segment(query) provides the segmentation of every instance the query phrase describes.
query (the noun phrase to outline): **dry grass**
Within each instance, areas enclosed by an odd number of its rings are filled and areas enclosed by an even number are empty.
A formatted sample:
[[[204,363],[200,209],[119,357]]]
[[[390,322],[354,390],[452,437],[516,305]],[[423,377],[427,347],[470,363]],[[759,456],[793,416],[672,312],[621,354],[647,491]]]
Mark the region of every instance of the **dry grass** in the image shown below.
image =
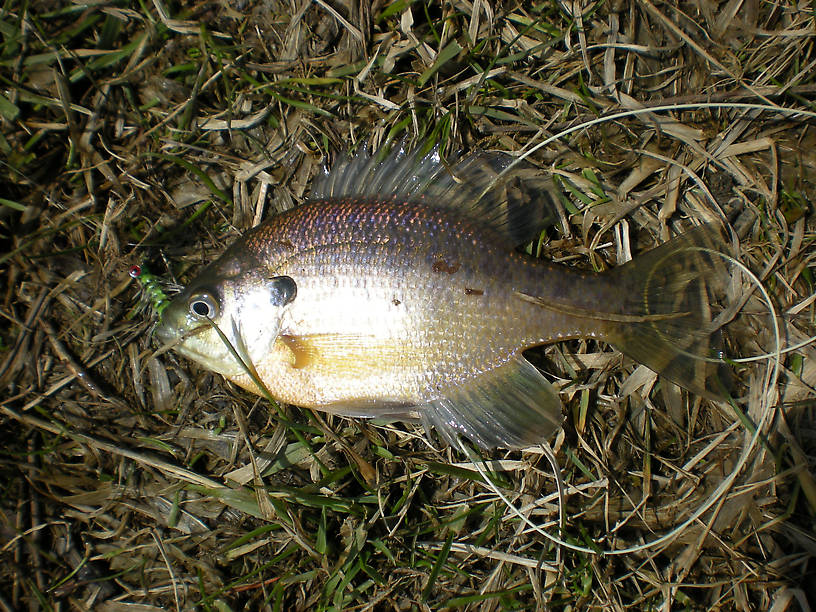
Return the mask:
[[[127,269],[144,262],[167,282],[184,282],[245,229],[300,200],[319,164],[356,142],[406,134],[456,147],[525,151],[551,135],[606,114],[658,105],[749,102],[813,110],[816,28],[812,11],[788,1],[539,3],[311,1],[200,3],[186,10],[166,3],[62,3],[6,3],[0,15],[1,293],[0,414],[0,609],[338,609],[667,609],[803,610],[814,593],[814,481],[816,353],[810,344],[786,353],[778,384],[764,384],[765,363],[740,365],[738,410],[690,397],[595,342],[571,342],[532,351],[531,357],[560,381],[569,419],[554,445],[568,488],[565,540],[584,547],[614,551],[648,544],[679,525],[726,479],[768,407],[776,411],[735,482],[705,513],[663,544],[618,556],[559,550],[516,518],[483,483],[467,458],[446,448],[431,449],[411,426],[387,426],[281,411],[169,353],[153,357],[151,313]],[[611,266],[697,220],[727,217],[736,233],[741,260],[763,279],[779,313],[786,347],[813,336],[816,138],[810,117],[718,105],[629,116],[576,131],[533,153],[531,160],[558,175],[565,192],[562,223],[534,248],[545,256],[586,268]],[[538,452],[496,453],[496,481],[525,515],[557,534],[557,495],[548,464]],[[774,351],[761,299],[750,298],[732,350],[745,356]]]

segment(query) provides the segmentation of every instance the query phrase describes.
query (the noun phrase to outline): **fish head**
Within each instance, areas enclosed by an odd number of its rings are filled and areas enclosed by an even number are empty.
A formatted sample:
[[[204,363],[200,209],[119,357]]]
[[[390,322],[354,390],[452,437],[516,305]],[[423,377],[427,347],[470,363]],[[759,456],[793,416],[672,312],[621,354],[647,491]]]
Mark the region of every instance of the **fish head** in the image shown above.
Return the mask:
[[[158,339],[184,356],[211,370],[228,377],[240,376],[246,373],[248,365],[253,367],[268,355],[278,336],[283,318],[297,294],[297,285],[291,277],[274,275],[257,261],[237,260],[225,257],[208,267],[180,294],[163,311],[155,333]]]

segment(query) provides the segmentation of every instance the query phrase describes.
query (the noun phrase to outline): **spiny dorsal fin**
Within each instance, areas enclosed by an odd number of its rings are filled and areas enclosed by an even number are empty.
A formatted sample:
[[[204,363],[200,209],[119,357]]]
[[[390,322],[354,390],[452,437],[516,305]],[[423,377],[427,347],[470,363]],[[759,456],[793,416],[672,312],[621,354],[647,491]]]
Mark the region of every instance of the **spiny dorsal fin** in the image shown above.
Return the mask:
[[[309,199],[387,199],[422,200],[429,205],[458,211],[483,224],[491,227],[515,246],[528,241],[539,231],[557,221],[556,189],[551,180],[542,180],[541,173],[526,165],[500,176],[512,163],[513,157],[504,153],[480,151],[467,154],[456,153],[447,161],[443,159],[437,146],[428,151],[422,148],[407,150],[404,145],[385,147],[372,154],[364,145],[358,152],[339,158],[330,170],[326,170],[314,180]]]

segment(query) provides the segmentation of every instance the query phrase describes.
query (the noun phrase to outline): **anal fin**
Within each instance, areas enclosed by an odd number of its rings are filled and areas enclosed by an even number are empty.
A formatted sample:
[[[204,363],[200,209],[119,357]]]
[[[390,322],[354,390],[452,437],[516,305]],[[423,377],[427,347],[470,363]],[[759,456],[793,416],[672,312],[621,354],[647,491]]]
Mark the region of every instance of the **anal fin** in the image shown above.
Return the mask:
[[[545,440],[562,426],[561,403],[557,392],[538,370],[521,356],[516,356],[508,362],[469,381],[443,391],[442,397],[429,402],[421,415],[426,426],[433,425],[448,442],[455,446],[457,435],[464,436],[484,448],[504,447],[509,448],[523,448],[538,444]]]

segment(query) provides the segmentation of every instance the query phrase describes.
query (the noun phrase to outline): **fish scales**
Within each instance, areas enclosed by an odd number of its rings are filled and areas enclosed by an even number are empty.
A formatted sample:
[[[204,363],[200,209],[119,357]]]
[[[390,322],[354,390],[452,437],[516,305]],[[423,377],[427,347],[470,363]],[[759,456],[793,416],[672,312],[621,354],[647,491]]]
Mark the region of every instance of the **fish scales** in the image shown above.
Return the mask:
[[[709,333],[699,331],[710,304],[696,303],[708,266],[688,264],[676,254],[711,242],[715,232],[704,226],[609,274],[587,274],[519,254],[513,248],[521,232],[535,228],[503,192],[476,206],[488,176],[493,181],[504,159],[477,153],[448,168],[435,159],[398,151],[380,160],[358,158],[332,172],[304,204],[270,219],[238,240],[165,310],[157,334],[165,341],[179,341],[177,350],[246,388],[261,393],[253,379],[255,373],[273,396],[284,402],[358,417],[420,418],[452,441],[461,434],[484,446],[525,446],[540,440],[560,426],[560,402],[554,388],[521,354],[525,348],[567,338],[590,337],[606,340],[696,392],[709,392],[692,357],[706,351]],[[211,327],[217,326],[245,363],[241,364]],[[668,275],[685,279],[682,285],[663,278]],[[393,166],[395,179],[384,179]]]
[[[311,351],[308,345],[299,350],[314,353],[309,366],[287,371],[288,363],[275,359],[255,364],[270,392],[284,401],[310,407],[323,407],[355,400],[386,398],[395,403],[421,404],[440,390],[510,360],[520,348],[554,339],[598,334],[598,323],[544,310],[515,297],[513,292],[537,289],[567,293],[569,287],[582,286],[583,301],[595,304],[604,297],[586,286],[587,278],[546,266],[507,250],[498,236],[467,219],[454,219],[448,212],[418,203],[391,201],[312,202],[263,226],[248,238],[244,247],[269,269],[269,275],[297,277],[298,295],[280,332],[285,336],[306,338],[317,337],[336,343],[332,351]],[[296,236],[298,241],[280,248],[276,236]],[[252,385],[247,376],[240,377],[241,384]]]

